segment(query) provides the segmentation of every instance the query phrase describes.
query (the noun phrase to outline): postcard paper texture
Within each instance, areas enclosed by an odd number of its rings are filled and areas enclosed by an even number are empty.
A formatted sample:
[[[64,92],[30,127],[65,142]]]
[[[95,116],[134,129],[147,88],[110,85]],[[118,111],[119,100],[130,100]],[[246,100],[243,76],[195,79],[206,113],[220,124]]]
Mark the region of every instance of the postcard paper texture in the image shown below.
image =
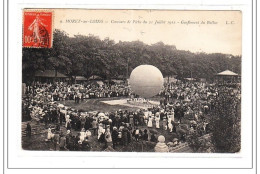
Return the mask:
[[[241,149],[241,80],[242,34],[242,15],[241,11],[135,10],[98,10],[76,9],[23,9],[22,74],[22,145],[23,150],[54,151],[135,152],[188,153],[239,153]]]

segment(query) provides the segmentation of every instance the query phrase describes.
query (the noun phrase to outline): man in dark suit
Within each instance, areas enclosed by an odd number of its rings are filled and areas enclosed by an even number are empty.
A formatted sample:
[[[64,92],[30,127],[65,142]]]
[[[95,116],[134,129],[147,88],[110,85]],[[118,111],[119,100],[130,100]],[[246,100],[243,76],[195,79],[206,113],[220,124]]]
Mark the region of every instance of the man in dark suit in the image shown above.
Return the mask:
[[[112,136],[113,147],[115,150],[116,145],[118,141],[118,136],[119,134],[116,127],[113,127]]]

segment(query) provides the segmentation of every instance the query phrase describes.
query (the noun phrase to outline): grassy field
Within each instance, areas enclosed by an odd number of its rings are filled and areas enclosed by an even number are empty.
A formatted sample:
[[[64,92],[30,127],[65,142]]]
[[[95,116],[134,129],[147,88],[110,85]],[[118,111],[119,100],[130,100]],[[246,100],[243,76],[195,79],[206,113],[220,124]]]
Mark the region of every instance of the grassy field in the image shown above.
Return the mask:
[[[119,110],[120,109],[122,110],[135,111],[140,108],[134,106],[130,107],[129,106],[117,105],[111,105],[101,102],[102,101],[114,100],[125,99],[122,97],[120,98],[118,97],[114,98],[104,98],[90,99],[86,99],[83,101],[78,102],[80,103],[75,103],[75,101],[74,100],[60,101],[59,103],[63,104],[66,106],[73,108],[77,110],[83,110],[87,112],[90,111],[110,112],[114,112]],[[154,97],[150,99],[158,102],[160,99],[160,97]]]
[[[78,102],[80,103],[74,103],[76,102],[72,100],[62,101],[58,102],[67,106],[73,108],[77,110],[82,110],[87,112],[92,111],[109,112],[114,112],[120,110],[118,109],[124,110],[133,111],[139,108],[135,107],[131,107],[119,105],[111,105],[101,102],[102,101],[113,100],[113,98],[100,98],[96,99],[86,99],[83,101]],[[118,98],[114,98],[115,100],[120,99]]]

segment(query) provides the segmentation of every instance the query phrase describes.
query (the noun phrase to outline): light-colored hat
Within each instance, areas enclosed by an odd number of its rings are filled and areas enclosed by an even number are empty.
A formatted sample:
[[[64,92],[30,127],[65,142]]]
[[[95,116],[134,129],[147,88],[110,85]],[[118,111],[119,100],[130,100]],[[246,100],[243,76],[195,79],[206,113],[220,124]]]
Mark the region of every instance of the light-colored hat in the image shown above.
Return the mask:
[[[161,143],[165,142],[165,137],[162,135],[161,134],[158,138],[158,141]]]
[[[174,138],[173,141],[174,142],[178,141],[178,139],[176,138]]]
[[[87,136],[91,136],[91,132],[88,130],[87,129],[86,134]]]
[[[106,115],[103,113],[99,113],[98,116],[100,117],[104,117]]]

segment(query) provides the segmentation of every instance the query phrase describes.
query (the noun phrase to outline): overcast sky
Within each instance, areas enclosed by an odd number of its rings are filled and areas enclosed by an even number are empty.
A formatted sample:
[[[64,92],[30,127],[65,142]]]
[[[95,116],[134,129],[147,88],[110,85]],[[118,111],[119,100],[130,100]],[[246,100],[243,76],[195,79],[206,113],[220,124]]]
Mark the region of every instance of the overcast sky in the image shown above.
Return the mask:
[[[188,50],[192,52],[223,53],[237,55],[241,55],[241,13],[238,11],[171,11],[127,10],[82,10],[70,9],[64,10],[56,9],[54,12],[54,28],[57,29],[63,30],[71,36],[78,34],[87,35],[92,34],[98,36],[102,39],[108,37],[116,41],[132,41],[139,40],[145,42],[143,43],[151,44],[162,41],[164,44],[175,45],[177,49],[184,50]],[[76,20],[81,21],[78,23],[72,23],[72,20]],[[167,22],[175,22],[175,24],[170,24]],[[95,20],[100,20],[98,24]],[[206,24],[201,24],[203,20]],[[130,23],[126,22],[130,19]],[[152,24],[148,24],[151,20]],[[137,20],[141,22],[139,24]],[[143,23],[145,21],[148,23]]]

